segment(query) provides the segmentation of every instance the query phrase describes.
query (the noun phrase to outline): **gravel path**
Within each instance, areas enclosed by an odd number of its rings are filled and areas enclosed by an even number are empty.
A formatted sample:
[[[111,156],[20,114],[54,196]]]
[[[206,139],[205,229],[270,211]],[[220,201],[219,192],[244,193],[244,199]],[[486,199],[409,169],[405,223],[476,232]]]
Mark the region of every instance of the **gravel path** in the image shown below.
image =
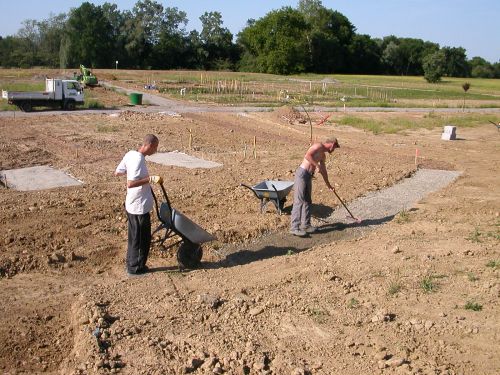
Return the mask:
[[[222,263],[210,265],[206,267],[235,266],[273,257],[306,250],[314,246],[357,238],[393,219],[395,215],[402,211],[411,209],[416,203],[429,194],[445,187],[454,181],[462,173],[456,171],[421,169],[410,177],[403,180],[391,187],[370,193],[347,204],[350,211],[363,221],[358,223],[350,217],[345,209],[341,204],[327,219],[320,219],[319,232],[304,238],[295,237],[286,232],[268,234],[249,244],[241,245],[228,245],[218,252]]]
[[[378,222],[382,221],[386,218],[394,216],[403,210],[407,210],[414,206],[417,202],[430,193],[442,189],[455,180],[462,173],[456,171],[420,169],[415,172],[412,177],[405,179],[395,185],[385,189],[369,193],[365,196],[358,198],[347,206],[354,216],[362,220],[362,228],[367,229],[372,229],[376,227]],[[340,206],[328,219],[328,221],[335,222],[344,222],[348,223],[354,221],[348,216],[346,217],[347,211]]]

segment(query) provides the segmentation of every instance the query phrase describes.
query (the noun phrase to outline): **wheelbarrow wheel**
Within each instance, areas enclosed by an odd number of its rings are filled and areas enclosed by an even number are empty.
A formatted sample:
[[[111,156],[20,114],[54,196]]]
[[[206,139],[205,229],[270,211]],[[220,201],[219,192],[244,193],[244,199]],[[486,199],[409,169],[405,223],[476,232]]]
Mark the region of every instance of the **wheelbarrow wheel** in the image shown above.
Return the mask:
[[[184,269],[194,269],[199,267],[201,263],[203,252],[202,248],[200,244],[193,243],[185,239],[180,245],[177,252],[177,257],[179,268]]]

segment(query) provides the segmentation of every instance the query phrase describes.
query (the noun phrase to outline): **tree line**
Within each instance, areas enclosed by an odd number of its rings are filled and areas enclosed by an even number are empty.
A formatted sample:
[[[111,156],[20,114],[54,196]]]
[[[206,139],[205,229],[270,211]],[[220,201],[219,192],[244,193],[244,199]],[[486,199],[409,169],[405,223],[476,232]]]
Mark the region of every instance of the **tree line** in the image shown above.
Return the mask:
[[[41,21],[29,19],[24,21],[16,35],[0,37],[0,65],[4,67],[17,67],[26,68],[37,66],[68,68],[83,65],[93,68],[115,68],[117,60],[120,68],[149,69],[183,69],[226,70],[280,74],[311,73],[413,75],[423,75],[430,82],[440,81],[442,76],[500,78],[500,62],[492,64],[480,57],[467,58],[463,47],[440,47],[439,44],[415,38],[402,38],[391,35],[383,38],[373,38],[368,35],[356,33],[356,28],[343,14],[323,6],[321,0],[300,0],[296,8],[286,7],[271,11],[258,20],[250,19],[236,38],[224,27],[221,12],[205,12],[200,18],[202,31],[187,31],[188,15],[175,7],[165,7],[155,0],[138,0],[132,10],[119,11],[116,4],[108,3],[99,6],[85,1],[78,7]]]

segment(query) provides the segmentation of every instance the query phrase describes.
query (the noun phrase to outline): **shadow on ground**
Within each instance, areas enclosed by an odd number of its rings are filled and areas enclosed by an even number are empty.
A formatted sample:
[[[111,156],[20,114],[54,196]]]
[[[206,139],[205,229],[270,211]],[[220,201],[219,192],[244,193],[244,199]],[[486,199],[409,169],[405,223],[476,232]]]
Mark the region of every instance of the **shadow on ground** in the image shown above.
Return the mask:
[[[296,254],[316,246],[344,240],[350,240],[361,236],[368,231],[374,230],[378,226],[390,221],[394,218],[394,214],[380,218],[363,220],[361,223],[353,222],[348,223],[340,222],[330,223],[319,226],[317,232],[304,238],[300,238],[287,233],[274,233],[263,237],[257,242],[250,244],[246,244],[244,248],[233,246],[224,249],[225,258],[223,254],[220,260],[215,262],[203,262],[203,268],[208,269],[222,268],[243,265],[262,260],[279,256],[284,256]]]

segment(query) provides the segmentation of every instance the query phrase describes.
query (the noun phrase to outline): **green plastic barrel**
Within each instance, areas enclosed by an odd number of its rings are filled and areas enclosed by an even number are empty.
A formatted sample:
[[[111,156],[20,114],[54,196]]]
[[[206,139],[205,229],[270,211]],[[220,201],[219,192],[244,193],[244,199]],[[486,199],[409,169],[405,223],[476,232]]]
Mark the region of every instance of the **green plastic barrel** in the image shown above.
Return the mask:
[[[130,101],[132,105],[141,105],[142,103],[142,94],[140,93],[132,93],[128,96],[130,97]]]

